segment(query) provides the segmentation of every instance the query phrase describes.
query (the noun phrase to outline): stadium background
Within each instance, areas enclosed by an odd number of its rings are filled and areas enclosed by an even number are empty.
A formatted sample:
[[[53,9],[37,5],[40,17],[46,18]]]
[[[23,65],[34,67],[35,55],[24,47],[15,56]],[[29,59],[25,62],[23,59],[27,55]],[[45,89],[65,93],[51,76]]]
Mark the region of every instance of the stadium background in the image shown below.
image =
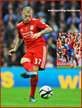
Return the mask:
[[[44,35],[44,38],[47,45],[48,50],[47,61],[46,70],[41,72],[39,72],[39,80],[38,87],[40,87],[44,85],[48,85],[52,87],[54,93],[52,97],[49,101],[45,100],[46,101],[40,99],[40,97],[38,93],[39,88],[37,88],[36,99],[40,100],[41,103],[37,104],[36,102],[35,106],[54,107],[56,106],[58,107],[65,106],[69,107],[70,106],[80,107],[81,105],[81,85],[80,87],[81,83],[80,69],[70,69],[66,70],[62,69],[56,69],[56,36],[57,32],[81,32],[81,12],[67,12],[59,11],[61,12],[48,11],[50,10],[54,10],[59,9],[57,10],[64,9],[77,10],[81,9],[81,2],[79,1],[31,1],[2,1],[1,4],[1,87],[2,85],[1,94],[1,100],[2,98],[1,105],[4,106],[24,106],[33,106],[34,104],[30,105],[32,104],[27,105],[26,101],[23,100],[25,95],[25,99],[27,97],[30,84],[30,80],[28,79],[26,80],[21,78],[20,75],[25,70],[21,67],[20,62],[21,57],[23,56],[25,52],[25,48],[24,44],[20,47],[16,54],[12,57],[8,56],[8,51],[12,48],[14,47],[16,40],[16,32],[17,32],[16,28],[16,24],[22,21],[22,15],[21,17],[22,9],[24,6],[28,5],[32,7],[34,11],[34,16],[32,17],[39,18],[46,23],[50,25],[53,29],[53,33]],[[23,95],[24,88],[25,89],[24,96]],[[26,87],[21,89],[19,87]],[[16,102],[17,98],[19,101]],[[20,100],[21,96],[23,98]],[[22,94],[18,93],[22,92]],[[61,97],[63,97],[63,101],[62,99]],[[25,103],[21,102],[24,101]],[[69,90],[72,89],[72,91]],[[51,72],[51,77],[50,75]],[[10,89],[5,89],[8,88]],[[26,89],[27,87],[27,92]],[[69,88],[71,89],[66,89]],[[69,99],[68,97],[69,94]],[[11,98],[14,97],[13,99]]]

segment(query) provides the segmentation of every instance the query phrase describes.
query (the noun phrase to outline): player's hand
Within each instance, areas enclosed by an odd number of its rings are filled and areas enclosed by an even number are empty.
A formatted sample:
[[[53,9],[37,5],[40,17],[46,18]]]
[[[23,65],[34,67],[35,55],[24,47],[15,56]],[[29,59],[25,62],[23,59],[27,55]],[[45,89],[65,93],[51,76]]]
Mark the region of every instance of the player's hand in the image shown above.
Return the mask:
[[[32,38],[36,38],[36,39],[41,36],[41,33],[36,33],[31,36]]]
[[[13,56],[11,55],[15,54],[16,50],[15,49],[11,49],[8,53],[8,55],[9,55]]]

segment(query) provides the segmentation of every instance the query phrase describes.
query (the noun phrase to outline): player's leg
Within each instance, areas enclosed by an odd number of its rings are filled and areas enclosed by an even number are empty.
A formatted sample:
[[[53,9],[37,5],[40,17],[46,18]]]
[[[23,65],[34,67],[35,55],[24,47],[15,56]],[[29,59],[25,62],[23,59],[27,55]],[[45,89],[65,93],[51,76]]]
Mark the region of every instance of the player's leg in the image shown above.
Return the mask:
[[[31,60],[28,58],[23,57],[21,60],[21,63],[26,71],[29,71],[24,73],[20,75],[22,76],[21,77],[25,78],[34,77],[37,75],[37,74],[34,69],[33,65],[31,64]]]
[[[65,53],[66,63],[68,62],[68,58],[66,54]]]
[[[76,68],[75,61],[75,59],[74,50],[71,50],[71,55],[73,62],[73,67]]]
[[[38,74],[37,75],[36,77],[31,77],[30,83],[31,85],[31,92],[29,98],[30,96],[30,101],[33,102],[37,101],[34,99],[35,95],[35,93],[38,81]],[[33,66],[35,71],[38,73],[38,72],[39,68],[38,66]]]
[[[78,67],[78,61],[76,56],[75,55],[75,60]]]
[[[31,64],[31,60],[28,58],[24,58],[24,56],[21,60],[21,64],[22,64],[25,70],[30,71],[34,71],[33,65]]]
[[[68,62],[68,58],[65,52],[63,55],[66,60],[66,64]]]
[[[71,66],[69,67],[72,68],[73,68],[72,60],[70,56],[69,58],[69,61]]]
[[[75,58],[74,51],[75,50],[71,49],[71,52],[70,52],[72,60],[73,60],[73,67],[76,68],[75,62]]]
[[[23,73],[22,76],[23,78],[27,78],[31,77],[30,84],[31,82],[31,91],[30,98],[30,102],[36,102],[36,100],[34,98],[36,87],[38,82],[38,71],[39,67],[37,66],[33,66],[33,64],[32,64],[30,59],[29,58],[25,58],[25,55],[21,60],[21,64],[23,65],[24,69],[26,69],[28,72]],[[33,74],[36,72],[37,74]],[[30,74],[29,75],[29,73],[30,73]],[[35,77],[34,78],[34,76],[35,76]]]
[[[70,68],[73,68],[73,64],[72,63],[70,51],[68,51],[68,54],[67,52],[70,64]]]
[[[75,61],[75,56],[73,54],[72,58],[73,60],[73,65],[75,69],[76,67],[75,63],[74,65]]]
[[[46,62],[47,48],[46,46],[40,46],[37,48],[36,49],[34,52],[33,56],[32,63],[34,65],[34,69],[37,73],[40,67],[40,69],[45,69]],[[33,99],[35,95],[35,91],[37,86],[38,80],[38,73],[37,76],[33,78],[32,77],[30,81],[31,83],[31,89],[30,100],[31,98],[32,96],[32,100]]]

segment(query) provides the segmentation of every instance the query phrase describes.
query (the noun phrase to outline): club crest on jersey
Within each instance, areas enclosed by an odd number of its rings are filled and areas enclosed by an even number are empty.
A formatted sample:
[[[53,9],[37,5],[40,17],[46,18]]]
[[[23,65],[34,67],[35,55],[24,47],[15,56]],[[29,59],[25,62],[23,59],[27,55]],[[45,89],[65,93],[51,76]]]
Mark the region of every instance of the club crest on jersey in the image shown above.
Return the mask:
[[[33,26],[34,25],[30,26],[30,30],[33,30]]]

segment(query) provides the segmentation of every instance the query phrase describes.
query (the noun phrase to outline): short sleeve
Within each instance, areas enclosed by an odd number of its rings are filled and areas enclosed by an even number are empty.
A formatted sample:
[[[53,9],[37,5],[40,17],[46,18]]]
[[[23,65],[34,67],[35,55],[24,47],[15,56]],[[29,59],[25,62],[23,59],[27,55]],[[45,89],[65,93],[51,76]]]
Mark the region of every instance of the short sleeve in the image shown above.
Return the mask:
[[[42,29],[51,28],[51,27],[42,21],[40,20],[39,19],[37,23],[38,27],[38,28]]]

